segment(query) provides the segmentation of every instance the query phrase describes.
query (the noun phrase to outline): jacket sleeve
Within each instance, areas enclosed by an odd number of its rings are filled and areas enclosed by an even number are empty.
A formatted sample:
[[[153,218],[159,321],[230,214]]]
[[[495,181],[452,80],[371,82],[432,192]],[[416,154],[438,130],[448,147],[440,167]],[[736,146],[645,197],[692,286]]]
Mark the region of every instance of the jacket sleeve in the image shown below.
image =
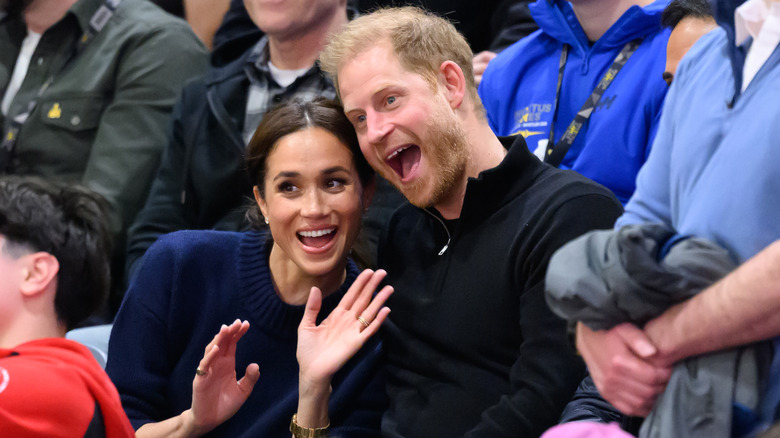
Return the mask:
[[[598,391],[590,375],[588,375],[580,384],[571,401],[566,405],[560,419],[560,423],[587,421],[602,423],[622,423],[628,419],[602,397]]]
[[[199,120],[206,110],[205,86],[198,80],[185,87],[172,115],[168,136],[167,146],[163,152],[162,159],[144,207],[138,214],[128,233],[126,268],[126,278],[130,280],[137,269],[141,258],[152,244],[163,234],[193,227],[187,216],[182,198],[185,188],[185,175],[188,166],[186,156],[189,145],[185,139],[185,126],[193,127],[206,122]]]
[[[604,194],[586,194],[571,198],[543,217],[537,226],[530,230],[534,244],[529,253],[518,258],[517,278],[524,279],[519,326],[523,336],[517,359],[510,373],[511,385],[514,391],[504,396],[493,406],[483,412],[480,423],[464,436],[470,438],[538,436],[545,430],[558,422],[559,416],[585,374],[585,366],[568,341],[565,321],[554,315],[545,302],[544,291],[545,272],[552,253],[568,241],[590,230],[610,228],[623,209],[615,198]]]
[[[333,384],[348,386],[350,390],[342,393],[341,399],[332,399],[329,404],[331,415],[330,419],[332,426],[329,436],[333,438],[381,438],[381,418],[388,405],[385,388],[386,376],[384,360],[382,354],[382,345],[378,338],[381,333],[368,342],[355,357],[348,362],[348,373],[341,373],[338,378],[334,380]]]
[[[95,139],[91,149],[82,182],[88,187],[105,197],[113,208],[111,223],[120,248],[124,248],[125,232],[144,202],[166,141],[166,130],[174,103],[185,82],[205,70],[208,60],[205,49],[183,21],[179,26],[160,27],[130,42],[124,47],[117,65],[115,85],[111,99],[102,115]]]

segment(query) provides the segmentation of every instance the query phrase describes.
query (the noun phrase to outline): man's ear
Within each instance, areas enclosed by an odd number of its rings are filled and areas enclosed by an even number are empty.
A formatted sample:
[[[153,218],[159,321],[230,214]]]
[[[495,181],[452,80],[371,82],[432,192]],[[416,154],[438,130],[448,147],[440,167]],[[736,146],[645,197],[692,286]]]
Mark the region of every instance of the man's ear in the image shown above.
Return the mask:
[[[466,90],[466,84],[465,77],[462,70],[459,65],[452,61],[444,61],[439,68],[440,80],[443,80],[443,86],[445,89],[445,96],[453,109],[459,108],[463,102]]]
[[[24,277],[20,287],[22,294],[28,297],[31,297],[45,291],[51,287],[56,285],[56,278],[59,271],[59,262],[52,254],[45,252],[37,252],[23,256],[25,259],[23,265],[24,272]]]

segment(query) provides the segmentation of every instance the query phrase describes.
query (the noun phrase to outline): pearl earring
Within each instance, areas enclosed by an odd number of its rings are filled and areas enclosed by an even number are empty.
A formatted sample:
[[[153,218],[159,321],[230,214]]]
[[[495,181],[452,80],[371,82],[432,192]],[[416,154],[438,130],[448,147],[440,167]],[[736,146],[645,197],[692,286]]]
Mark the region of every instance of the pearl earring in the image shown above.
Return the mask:
[[[264,219],[266,225],[270,224],[269,223],[269,220],[266,216]]]

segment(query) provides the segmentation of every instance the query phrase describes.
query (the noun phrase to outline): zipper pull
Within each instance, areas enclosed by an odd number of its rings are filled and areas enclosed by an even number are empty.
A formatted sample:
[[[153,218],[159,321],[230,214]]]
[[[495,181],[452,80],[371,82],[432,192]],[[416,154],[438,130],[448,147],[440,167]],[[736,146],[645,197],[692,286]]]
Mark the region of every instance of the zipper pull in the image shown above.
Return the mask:
[[[449,244],[446,244],[440,251],[438,254],[438,256],[440,256],[444,254],[448,248]]]

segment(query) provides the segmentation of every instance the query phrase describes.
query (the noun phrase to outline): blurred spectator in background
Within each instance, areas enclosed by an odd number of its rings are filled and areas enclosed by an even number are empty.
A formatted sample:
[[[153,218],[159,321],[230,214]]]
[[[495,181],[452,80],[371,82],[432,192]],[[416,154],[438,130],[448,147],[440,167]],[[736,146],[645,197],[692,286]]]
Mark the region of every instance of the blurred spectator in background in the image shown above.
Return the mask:
[[[480,2],[465,0],[349,0],[349,4],[362,13],[366,13],[381,7],[411,5],[425,8],[451,21],[466,38],[475,54],[474,71],[478,84],[489,61],[501,50],[538,29],[528,10],[529,0],[491,0]],[[249,18],[244,7],[243,0],[231,0],[229,9],[222,24],[214,36],[214,54],[212,60],[213,65],[221,65],[238,57],[250,45],[262,36],[262,32],[258,31]]]
[[[213,38],[217,29],[222,22],[225,14],[228,10],[230,5],[230,0],[153,0],[153,2],[171,14],[184,19],[189,23],[194,32],[210,50],[213,46]]]
[[[476,85],[480,83],[484,72],[489,62],[503,49],[538,29],[537,25],[531,17],[528,6],[531,0],[489,0],[485,1],[455,0],[354,0],[361,12],[368,12],[379,7],[411,5],[424,8],[451,21],[456,28],[466,39],[475,55],[473,59],[473,67]]]
[[[100,0],[29,0],[20,4],[11,2],[0,22],[0,86],[3,136],[0,148],[0,173],[35,175],[51,180],[78,182],[101,195],[109,202],[111,228],[115,238],[115,280],[121,280],[126,231],[146,197],[165,142],[165,132],[174,103],[184,83],[204,70],[207,64],[207,53],[185,22],[172,17],[145,0],[104,1]],[[113,307],[117,307],[119,298],[115,297]]]
[[[653,408],[656,398],[664,391],[669,367],[687,358],[768,339],[774,344],[774,356],[765,380],[759,380],[763,393],[756,410],[735,406],[734,436],[750,435],[777,420],[780,403],[780,326],[777,289],[780,229],[780,180],[774,164],[780,155],[776,140],[780,133],[778,125],[777,85],[780,81],[780,33],[778,29],[780,1],[749,0],[737,8],[741,1],[721,0],[711,3],[719,28],[698,39],[679,65],[666,102],[653,151],[637,177],[637,190],[616,226],[646,223],[662,223],[677,233],[709,239],[724,247],[741,266],[712,287],[663,313],[640,328],[626,323],[609,330],[595,331],[579,323],[577,344],[602,395],[625,414],[645,415]]]
[[[606,186],[625,204],[634,191],[636,174],[646,159],[656,130],[667,88],[662,79],[665,61],[665,50],[670,30],[661,28],[660,17],[669,0],[610,0],[590,1],[538,0],[529,8],[541,30],[505,49],[489,66],[479,90],[492,128],[497,135],[523,135],[532,151],[541,159],[552,165],[574,170]]]
[[[302,0],[274,3],[257,0],[246,0],[246,6],[252,21],[266,34],[237,59],[224,66],[212,68],[206,75],[185,88],[175,111],[166,150],[147,202],[129,233],[127,269],[130,276],[141,256],[163,234],[182,229],[213,229],[234,231],[246,229],[248,225],[244,218],[245,207],[252,199],[252,183],[246,173],[243,158],[247,144],[265,113],[276,104],[297,97],[309,99],[319,96],[335,98],[332,82],[322,74],[316,61],[328,35],[348,21],[347,0]]]
[[[676,69],[680,61],[698,39],[707,33],[715,29],[717,25],[712,15],[710,7],[706,0],[672,0],[663,12],[661,17],[663,26],[672,29],[667,46],[666,67],[662,78],[671,86]]]

